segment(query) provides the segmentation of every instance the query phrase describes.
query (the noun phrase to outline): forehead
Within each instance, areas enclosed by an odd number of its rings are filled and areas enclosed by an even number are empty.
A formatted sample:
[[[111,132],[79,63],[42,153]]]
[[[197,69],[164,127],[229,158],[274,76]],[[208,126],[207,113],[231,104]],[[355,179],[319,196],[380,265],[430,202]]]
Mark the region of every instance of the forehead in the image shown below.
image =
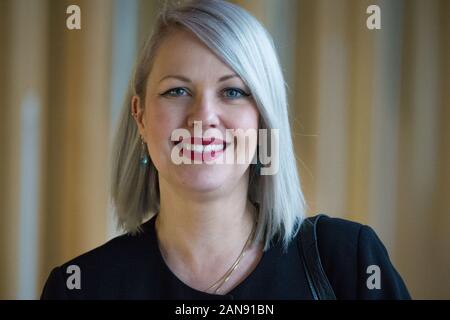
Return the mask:
[[[218,74],[222,75],[225,73],[233,73],[232,69],[221,60],[204,44],[192,33],[182,29],[171,32],[162,42],[157,51],[153,65],[152,75],[157,76],[161,76],[167,74],[178,74],[183,73],[187,76],[215,76]]]

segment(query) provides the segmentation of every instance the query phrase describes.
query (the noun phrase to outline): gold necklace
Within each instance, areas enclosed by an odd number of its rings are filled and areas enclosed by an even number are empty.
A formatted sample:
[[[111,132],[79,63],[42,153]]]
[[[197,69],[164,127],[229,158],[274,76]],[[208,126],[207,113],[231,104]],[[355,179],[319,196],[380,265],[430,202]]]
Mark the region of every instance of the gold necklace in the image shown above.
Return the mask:
[[[244,257],[246,253],[247,247],[253,237],[255,230],[256,222],[253,226],[251,233],[250,233],[248,238],[244,245],[244,246],[240,254],[236,260],[233,264],[223,276],[212,285],[205,290],[208,291],[215,287],[214,294],[217,294],[221,287],[228,281],[232,274],[237,268],[239,264]]]

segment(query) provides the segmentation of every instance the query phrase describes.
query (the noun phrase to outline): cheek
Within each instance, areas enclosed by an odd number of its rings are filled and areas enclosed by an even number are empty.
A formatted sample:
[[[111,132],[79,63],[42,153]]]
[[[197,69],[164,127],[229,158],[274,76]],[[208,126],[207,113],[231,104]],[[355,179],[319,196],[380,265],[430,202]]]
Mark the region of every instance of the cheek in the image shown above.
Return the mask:
[[[230,113],[231,119],[230,117],[229,127],[235,130],[234,133],[235,136],[236,150],[240,157],[244,157],[247,161],[251,161],[256,150],[258,138],[258,133],[259,113],[255,105],[247,108],[242,108],[237,112]]]
[[[182,116],[173,111],[155,104],[155,105],[148,105],[147,122],[147,140],[149,143],[149,151],[152,157],[162,155],[161,149],[166,149],[170,148],[170,140],[173,130],[181,126]]]
[[[148,110],[148,118],[150,126],[157,129],[161,134],[165,134],[165,135],[170,138],[171,131],[181,126],[184,115],[178,110],[183,110],[180,108],[175,108],[162,103],[159,103],[157,99],[147,106]]]
[[[248,105],[248,106],[234,110],[228,113],[229,117],[229,127],[235,129],[258,129],[259,115],[258,109],[253,105]]]
[[[241,129],[245,131],[250,129],[255,131],[257,136],[258,125],[259,121],[259,113],[256,107],[247,107],[249,108],[244,108],[233,114],[233,119],[232,117],[230,124],[229,122],[229,127],[235,129]]]

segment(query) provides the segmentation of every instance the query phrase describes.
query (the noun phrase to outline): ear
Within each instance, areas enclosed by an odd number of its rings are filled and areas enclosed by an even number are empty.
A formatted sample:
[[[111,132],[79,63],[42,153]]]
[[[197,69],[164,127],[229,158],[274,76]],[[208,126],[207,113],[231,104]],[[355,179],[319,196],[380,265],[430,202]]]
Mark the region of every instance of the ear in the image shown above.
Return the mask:
[[[144,109],[142,104],[143,102],[138,95],[133,95],[131,101],[131,114],[136,122],[139,132],[142,137],[146,137],[144,135],[146,127],[144,115]]]

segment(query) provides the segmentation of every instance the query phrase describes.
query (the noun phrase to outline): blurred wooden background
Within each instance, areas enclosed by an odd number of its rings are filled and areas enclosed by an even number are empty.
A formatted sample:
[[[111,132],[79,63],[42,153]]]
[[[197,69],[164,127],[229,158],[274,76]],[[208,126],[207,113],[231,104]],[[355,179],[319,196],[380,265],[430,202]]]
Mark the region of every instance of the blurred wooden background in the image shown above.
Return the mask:
[[[324,212],[371,225],[382,239],[414,298],[450,300],[450,0],[379,1],[353,0],[234,0],[251,12],[267,27],[274,38],[288,83],[292,125],[299,168],[310,214]],[[0,0],[0,299],[37,298],[52,267],[101,244],[115,235],[112,210],[108,204],[108,180],[110,143],[131,71],[140,47],[150,31],[155,14],[164,1],[124,0]],[[66,25],[66,7],[75,3],[81,7],[81,30],[67,30]],[[375,3],[381,7],[381,30],[368,30],[366,7]]]

